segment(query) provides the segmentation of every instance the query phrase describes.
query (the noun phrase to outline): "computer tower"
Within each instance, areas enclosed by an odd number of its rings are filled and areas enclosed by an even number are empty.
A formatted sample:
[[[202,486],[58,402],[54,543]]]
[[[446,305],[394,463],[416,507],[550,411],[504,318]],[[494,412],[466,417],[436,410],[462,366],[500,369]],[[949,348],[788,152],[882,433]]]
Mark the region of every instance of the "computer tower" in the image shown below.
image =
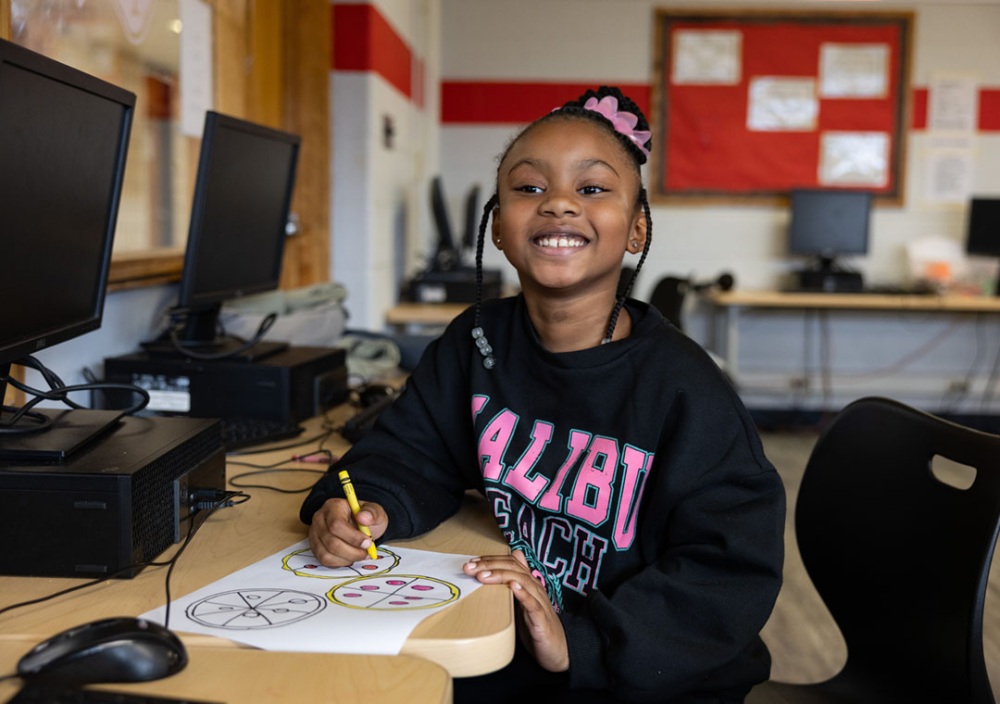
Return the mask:
[[[447,270],[430,270],[422,272],[413,278],[409,285],[408,296],[411,301],[421,303],[475,303],[477,288],[475,267],[459,266]],[[484,300],[501,297],[502,288],[502,276],[500,271],[495,269],[484,269],[482,273],[482,296]]]
[[[294,423],[313,417],[346,400],[349,392],[345,349],[292,346],[281,352],[250,362],[239,360],[202,360],[180,357],[169,357],[142,352],[104,359],[104,373],[106,381],[136,385],[147,390],[152,397],[146,411],[162,414],[207,418],[252,417]],[[118,408],[128,403],[129,392],[107,393],[109,405]]]
[[[119,425],[57,464],[15,460],[0,463],[0,534],[5,542],[0,554],[0,574],[57,577],[132,577],[188,531],[197,500],[221,496],[225,488],[225,460],[219,421],[206,419],[124,417]]]

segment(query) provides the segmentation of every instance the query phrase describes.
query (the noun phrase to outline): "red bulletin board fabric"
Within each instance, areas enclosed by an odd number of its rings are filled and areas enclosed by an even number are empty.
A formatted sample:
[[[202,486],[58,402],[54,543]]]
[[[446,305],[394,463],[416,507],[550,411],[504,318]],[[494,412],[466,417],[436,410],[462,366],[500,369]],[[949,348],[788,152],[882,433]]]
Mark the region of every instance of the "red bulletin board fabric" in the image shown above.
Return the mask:
[[[655,90],[660,92],[658,103],[659,159],[657,194],[669,196],[742,196],[783,194],[793,187],[818,187],[821,135],[826,131],[877,132],[889,135],[889,174],[884,186],[866,188],[880,195],[893,196],[900,194],[901,134],[906,126],[904,93],[909,35],[907,16],[776,15],[770,16],[755,14],[744,17],[699,17],[665,14],[660,17],[657,63],[661,72]],[[841,45],[882,45],[889,48],[888,89],[884,98],[831,98],[819,96],[815,129],[771,131],[748,130],[748,93],[751,80],[757,77],[803,77],[816,79],[818,89],[820,74],[820,46],[829,43]],[[740,76],[733,85],[675,84],[671,74],[672,44],[677,31],[720,29],[738,31],[741,37]]]

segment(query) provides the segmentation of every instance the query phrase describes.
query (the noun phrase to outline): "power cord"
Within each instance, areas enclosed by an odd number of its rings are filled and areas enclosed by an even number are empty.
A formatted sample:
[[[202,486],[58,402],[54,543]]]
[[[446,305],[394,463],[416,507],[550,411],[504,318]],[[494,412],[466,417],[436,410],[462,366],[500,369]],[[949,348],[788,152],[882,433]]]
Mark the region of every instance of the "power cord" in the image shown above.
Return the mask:
[[[178,308],[171,311],[171,325],[168,333],[171,344],[181,353],[192,358],[202,360],[214,360],[223,359],[239,355],[250,350],[261,341],[277,320],[278,313],[269,313],[261,321],[256,332],[252,338],[245,341],[237,348],[223,352],[213,353],[198,352],[181,340],[179,330],[189,311],[185,309]],[[221,329],[222,337],[226,336],[225,329]],[[239,341],[240,339],[232,335],[232,339]]]
[[[15,364],[39,372],[49,387],[47,391],[31,387],[9,374],[0,378],[0,387],[7,385],[34,397],[19,408],[8,406],[2,406],[2,410],[10,415],[0,420],[0,434],[24,434],[38,432],[50,426],[52,422],[50,417],[33,410],[41,402],[47,400],[61,401],[72,409],[88,410],[89,408],[72,400],[69,395],[73,393],[98,390],[127,390],[138,396],[140,401],[124,409],[120,409],[126,416],[140,411],[148,405],[150,398],[148,391],[135,385],[109,382],[91,382],[84,384],[68,385],[54,372],[32,355],[17,359]],[[23,419],[29,420],[32,424],[16,426]]]

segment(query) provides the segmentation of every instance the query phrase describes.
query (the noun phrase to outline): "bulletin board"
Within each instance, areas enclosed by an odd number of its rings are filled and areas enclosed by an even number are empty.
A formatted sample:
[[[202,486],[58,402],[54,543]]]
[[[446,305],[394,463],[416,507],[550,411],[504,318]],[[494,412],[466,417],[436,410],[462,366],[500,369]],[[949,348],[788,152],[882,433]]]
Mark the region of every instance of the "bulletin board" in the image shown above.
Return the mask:
[[[784,200],[792,188],[827,188],[871,191],[882,202],[901,203],[904,194],[905,134],[909,110],[909,74],[913,13],[861,13],[657,10],[656,14],[655,71],[651,108],[654,137],[651,183],[652,200]]]

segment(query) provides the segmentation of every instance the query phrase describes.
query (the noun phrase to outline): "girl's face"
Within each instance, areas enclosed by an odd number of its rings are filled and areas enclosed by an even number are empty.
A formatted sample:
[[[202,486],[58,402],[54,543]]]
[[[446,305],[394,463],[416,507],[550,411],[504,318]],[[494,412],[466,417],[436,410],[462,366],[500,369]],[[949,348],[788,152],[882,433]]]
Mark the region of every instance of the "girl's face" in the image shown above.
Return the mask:
[[[498,174],[499,206],[494,213],[492,231],[494,242],[518,271],[523,291],[565,296],[609,292],[612,299],[618,283],[624,253],[641,251],[644,243],[646,223],[637,201],[639,185],[633,161],[613,136],[585,119],[555,119],[535,126],[514,143],[501,164]]]

